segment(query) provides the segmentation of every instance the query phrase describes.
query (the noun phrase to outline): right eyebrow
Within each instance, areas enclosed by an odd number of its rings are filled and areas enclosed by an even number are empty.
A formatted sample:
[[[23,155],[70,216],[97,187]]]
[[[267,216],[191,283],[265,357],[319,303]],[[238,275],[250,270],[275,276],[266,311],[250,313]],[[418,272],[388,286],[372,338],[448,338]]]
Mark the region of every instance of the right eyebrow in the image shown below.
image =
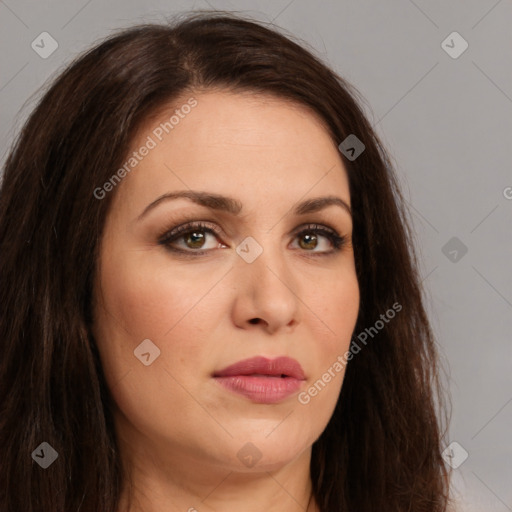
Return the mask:
[[[195,203],[213,210],[221,210],[236,215],[240,213],[243,206],[241,202],[232,198],[216,194],[189,190],[184,190],[163,194],[147,206],[142,213],[138,216],[137,220],[141,220],[148,212],[164,201],[185,198],[190,200]]]

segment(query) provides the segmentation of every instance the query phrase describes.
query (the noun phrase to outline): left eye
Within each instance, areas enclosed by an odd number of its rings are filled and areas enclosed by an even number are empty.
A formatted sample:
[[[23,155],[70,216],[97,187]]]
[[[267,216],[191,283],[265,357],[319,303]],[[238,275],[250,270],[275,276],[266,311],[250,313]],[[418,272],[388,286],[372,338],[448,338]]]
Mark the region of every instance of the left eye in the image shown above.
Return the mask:
[[[296,239],[299,240],[298,244],[300,248],[308,250],[317,248],[322,245],[320,242],[323,237],[324,241],[325,251],[329,250],[329,241],[332,246],[333,242],[332,237],[334,235],[328,234],[322,234],[322,230],[318,229],[314,229],[312,230],[305,230],[296,235]],[[325,252],[320,249],[320,250],[315,252]]]

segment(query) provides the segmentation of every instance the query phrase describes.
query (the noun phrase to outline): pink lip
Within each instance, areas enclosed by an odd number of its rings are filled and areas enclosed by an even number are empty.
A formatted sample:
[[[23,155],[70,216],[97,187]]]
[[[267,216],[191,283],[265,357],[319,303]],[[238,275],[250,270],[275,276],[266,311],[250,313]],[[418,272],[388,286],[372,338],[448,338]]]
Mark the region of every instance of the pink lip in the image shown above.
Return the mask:
[[[255,402],[262,403],[276,403],[297,392],[300,388],[305,378],[303,369],[297,361],[291,358],[283,356],[271,360],[260,356],[237,362],[220,371],[214,373],[213,376],[218,382],[232,391],[243,395]]]

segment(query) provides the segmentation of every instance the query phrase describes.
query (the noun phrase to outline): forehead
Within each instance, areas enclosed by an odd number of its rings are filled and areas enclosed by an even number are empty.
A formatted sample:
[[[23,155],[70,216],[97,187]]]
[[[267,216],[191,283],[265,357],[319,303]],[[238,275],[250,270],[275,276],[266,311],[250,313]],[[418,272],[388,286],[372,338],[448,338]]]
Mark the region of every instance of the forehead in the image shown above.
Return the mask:
[[[178,189],[202,190],[241,198],[244,204],[253,200],[270,205],[284,201],[294,203],[306,195],[317,195],[321,193],[338,193],[349,203],[348,177],[338,150],[321,119],[305,106],[266,95],[214,91],[187,95],[165,108],[142,125],[131,146],[130,156],[135,151],[140,159],[125,177],[118,191],[131,204],[139,206],[152,200],[163,193]]]

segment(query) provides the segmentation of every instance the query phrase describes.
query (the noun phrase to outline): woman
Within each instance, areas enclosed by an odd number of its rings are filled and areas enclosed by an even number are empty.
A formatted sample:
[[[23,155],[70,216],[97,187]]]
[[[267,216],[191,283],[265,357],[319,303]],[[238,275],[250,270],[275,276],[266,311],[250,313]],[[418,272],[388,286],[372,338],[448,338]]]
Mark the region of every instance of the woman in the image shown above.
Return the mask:
[[[2,415],[0,428],[3,451],[0,479],[1,511],[202,511],[446,511],[449,500],[449,472],[442,459],[444,410],[435,342],[426,316],[407,214],[388,156],[356,102],[357,92],[301,45],[272,28],[226,13],[198,13],[188,15],[173,25],[143,25],[119,32],[74,61],[54,82],[28,120],[6,161],[0,199],[0,311]]]

